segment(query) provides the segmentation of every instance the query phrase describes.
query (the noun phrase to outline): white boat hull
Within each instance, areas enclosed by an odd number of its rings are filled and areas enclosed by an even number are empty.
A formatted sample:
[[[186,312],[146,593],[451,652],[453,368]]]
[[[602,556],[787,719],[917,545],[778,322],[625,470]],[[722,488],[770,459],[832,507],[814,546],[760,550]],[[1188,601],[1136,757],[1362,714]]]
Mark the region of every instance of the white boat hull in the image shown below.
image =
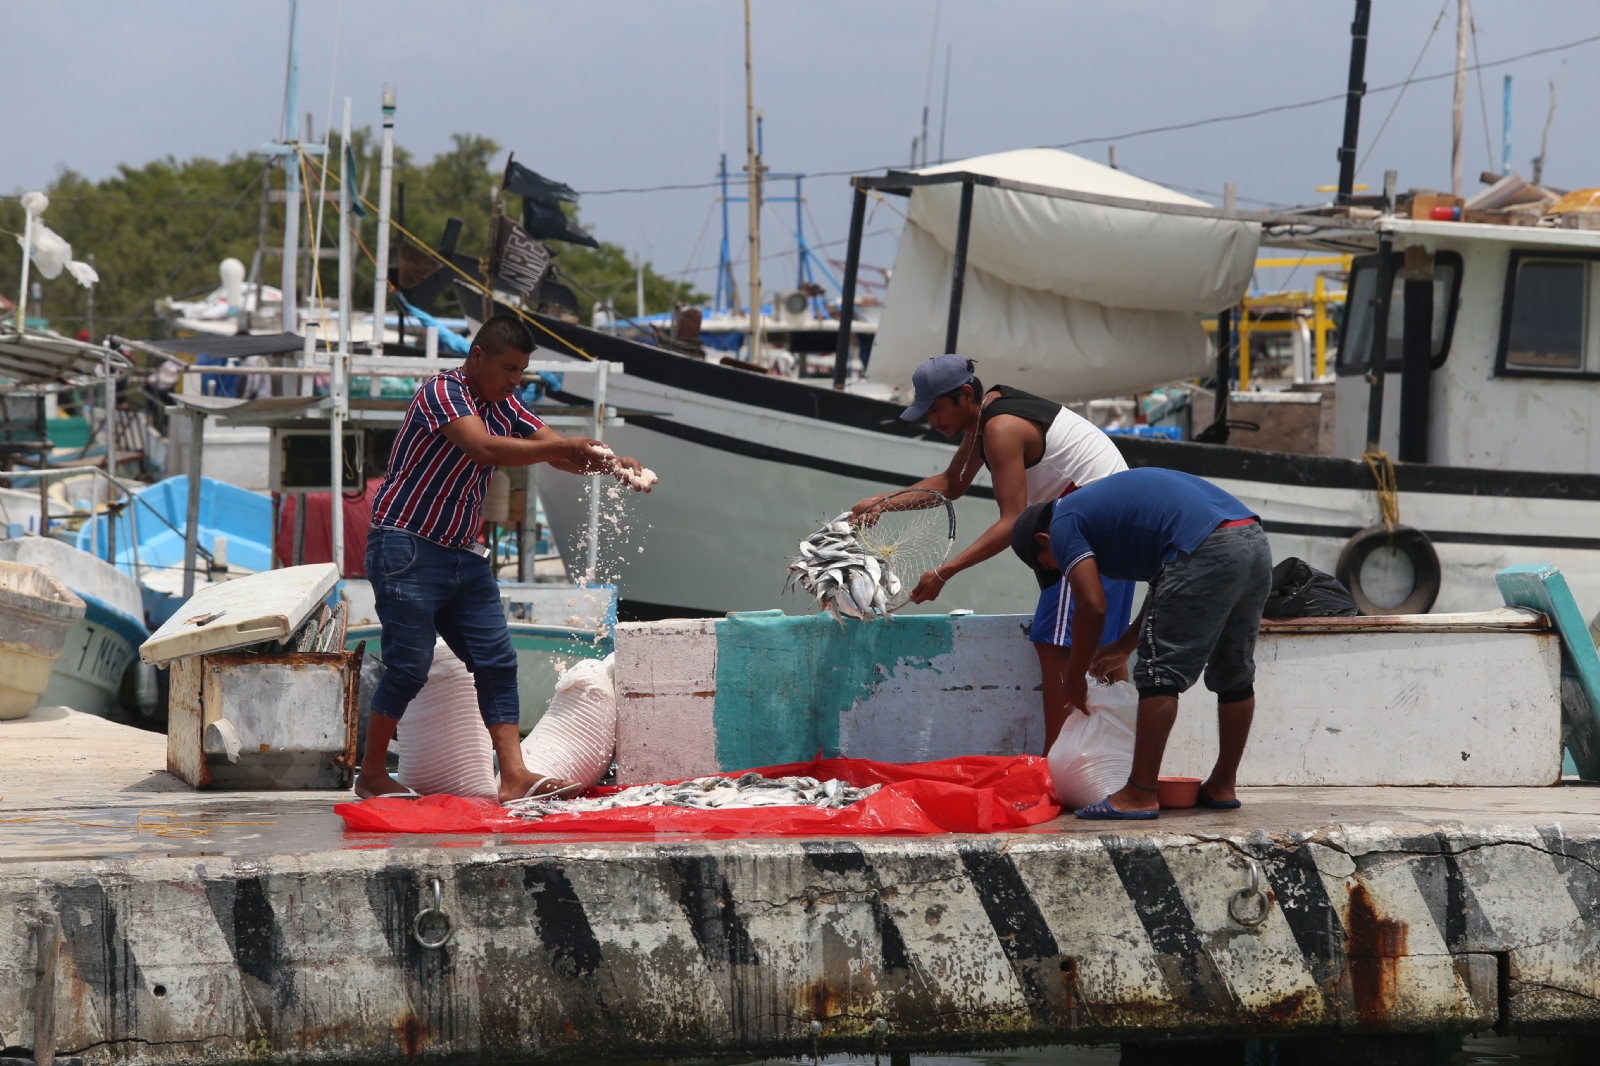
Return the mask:
[[[627,493],[619,504],[603,496],[598,573],[602,580],[618,584],[625,614],[633,617],[775,609],[804,614],[816,609],[806,596],[781,591],[799,540],[864,497],[888,491],[944,469],[954,448],[940,443],[884,435],[703,396],[623,375],[612,379],[610,396],[617,407],[671,412],[671,422],[695,428],[718,442],[696,442],[636,423],[607,428],[606,441],[620,453],[636,456],[661,477],[650,494]],[[937,602],[905,608],[907,613],[941,613],[960,608],[982,613],[1031,613],[1039,592],[1029,573],[1007,555],[954,577]],[[588,481],[540,466],[538,483],[542,502],[572,579],[580,580],[587,559]],[[999,517],[994,499],[970,496],[956,503],[959,552]],[[739,445],[824,459],[833,470],[729,450]],[[838,471],[838,467],[856,467],[868,477]],[[976,484],[988,489],[986,473]]]
[[[40,697],[40,705],[59,705],[102,716],[118,701],[124,674],[148,633],[144,626],[141,593],[133,579],[101,559],[51,538],[25,537],[0,542],[0,558],[46,567],[87,603],[87,615],[68,630],[61,655],[56,659],[50,683]]]
[[[663,479],[652,494],[630,501],[618,523],[602,522],[600,576],[618,580],[623,617],[650,618],[775,608],[798,614],[811,606],[780,591],[789,554],[801,536],[865,495],[908,483],[945,468],[953,446],[912,436],[894,423],[898,408],[810,385],[749,375],[554,322],[594,355],[627,362],[629,372],[611,377],[608,401],[640,413],[606,432],[608,443],[650,465]],[[1400,520],[1427,533],[1441,561],[1442,583],[1434,612],[1478,612],[1502,605],[1494,575],[1509,564],[1548,563],[1561,568],[1581,608],[1600,610],[1600,475],[1399,465]],[[1379,519],[1372,475],[1359,461],[1268,453],[1237,448],[1117,438],[1130,465],[1168,466],[1208,478],[1252,507],[1264,520],[1276,560],[1295,555],[1331,574],[1349,537]],[[1029,573],[1006,554],[955,577],[932,611],[966,608],[982,613],[1031,612],[1037,593]],[[581,577],[588,512],[583,480],[542,468],[538,486],[569,571]],[[958,547],[968,543],[998,516],[982,472],[968,498],[958,502]],[[575,376],[568,397],[581,398],[587,379]],[[553,347],[539,357],[561,357]]]
[[[111,628],[86,619],[75,622],[68,632],[62,653],[55,663],[50,682],[38,701],[41,706],[66,706],[82,712],[102,716],[117,702],[124,673],[136,656],[136,648]]]

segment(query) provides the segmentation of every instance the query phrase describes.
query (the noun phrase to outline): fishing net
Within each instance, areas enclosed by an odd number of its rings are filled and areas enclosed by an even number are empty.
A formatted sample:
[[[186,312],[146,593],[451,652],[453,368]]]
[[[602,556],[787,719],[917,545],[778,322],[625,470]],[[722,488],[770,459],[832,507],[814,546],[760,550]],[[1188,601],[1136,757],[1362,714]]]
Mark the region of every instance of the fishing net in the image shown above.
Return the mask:
[[[951,502],[938,492],[924,489],[908,489],[891,494],[869,511],[864,512],[853,524],[856,540],[887,570],[899,578],[900,590],[889,598],[890,611],[910,603],[910,593],[924,573],[940,565],[948,558],[953,547],[956,529],[955,511]]]

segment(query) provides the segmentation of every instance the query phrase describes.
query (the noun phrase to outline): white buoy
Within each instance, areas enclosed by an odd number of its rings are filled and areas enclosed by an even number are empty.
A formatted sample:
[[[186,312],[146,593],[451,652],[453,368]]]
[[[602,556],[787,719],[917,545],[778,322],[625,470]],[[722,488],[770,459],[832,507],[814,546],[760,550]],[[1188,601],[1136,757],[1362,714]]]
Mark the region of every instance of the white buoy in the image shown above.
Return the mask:
[[[219,273],[230,312],[236,313],[244,308],[244,291],[243,287],[247,269],[238,258],[227,257],[219,265]]]

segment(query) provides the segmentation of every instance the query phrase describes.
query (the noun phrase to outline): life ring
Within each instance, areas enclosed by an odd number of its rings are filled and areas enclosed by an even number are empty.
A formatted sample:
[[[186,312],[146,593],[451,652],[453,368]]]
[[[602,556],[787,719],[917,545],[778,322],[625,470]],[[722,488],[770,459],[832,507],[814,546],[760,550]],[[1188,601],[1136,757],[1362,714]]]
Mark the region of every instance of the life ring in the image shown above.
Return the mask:
[[[1396,525],[1392,532],[1379,522],[1355,533],[1343,548],[1336,569],[1336,578],[1350,592],[1362,614],[1370,616],[1383,615],[1424,614],[1431,610],[1441,588],[1441,567],[1434,546],[1423,531],[1406,525]],[[1379,607],[1362,588],[1361,577],[1363,566],[1374,551],[1391,546],[1409,561],[1413,569],[1413,584],[1410,592],[1402,602],[1390,607]]]

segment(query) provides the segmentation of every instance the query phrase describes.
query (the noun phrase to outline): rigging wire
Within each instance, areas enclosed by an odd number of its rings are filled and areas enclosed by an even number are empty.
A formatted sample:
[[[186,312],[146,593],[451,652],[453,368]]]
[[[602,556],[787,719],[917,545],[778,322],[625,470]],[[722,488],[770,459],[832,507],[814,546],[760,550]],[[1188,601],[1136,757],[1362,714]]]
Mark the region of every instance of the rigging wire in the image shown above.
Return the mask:
[[[1487,159],[1486,172],[1492,172],[1496,170],[1490,131],[1482,69],[1481,58],[1478,47],[1478,30],[1474,13],[1469,9],[1471,35],[1474,58],[1478,66],[1477,75]]]
[[[1403,99],[1406,91],[1413,82],[1415,74],[1440,26],[1449,6],[1449,0],[1444,0],[1439,13],[1405,81],[1401,84],[1399,94],[1394,101],[1375,135],[1369,143],[1354,173],[1354,177],[1359,177]]]

